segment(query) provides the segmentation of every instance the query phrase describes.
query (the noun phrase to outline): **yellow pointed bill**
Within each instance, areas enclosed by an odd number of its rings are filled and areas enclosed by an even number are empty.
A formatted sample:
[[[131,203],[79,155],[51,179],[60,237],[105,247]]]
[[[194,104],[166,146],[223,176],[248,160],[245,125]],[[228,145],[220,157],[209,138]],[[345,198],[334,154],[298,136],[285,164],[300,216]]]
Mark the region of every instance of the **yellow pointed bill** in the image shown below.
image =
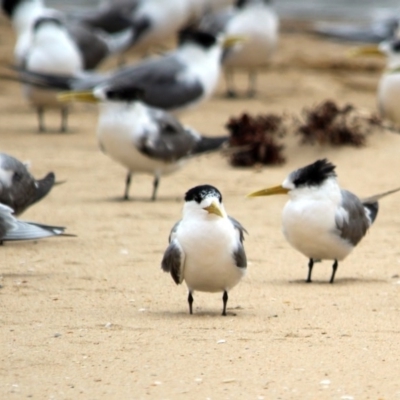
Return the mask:
[[[211,202],[213,203],[209,206],[208,207],[204,207],[204,210],[208,211],[208,213],[214,214],[221,217],[224,217],[223,213],[219,206],[216,202]]]
[[[57,99],[62,102],[71,102],[76,101],[81,102],[98,103],[99,99],[94,96],[92,91],[65,91],[67,92],[62,92],[58,94]]]
[[[383,57],[384,55],[377,45],[367,45],[365,46],[359,46],[352,49],[348,51],[348,55],[349,57],[370,56],[374,56]]]
[[[290,190],[283,187],[280,185],[278,186],[273,187],[265,189],[264,189],[248,194],[247,197],[256,197],[273,195],[282,194],[287,194],[289,191]]]
[[[237,44],[241,44],[247,41],[249,39],[245,36],[235,35],[227,35],[223,40],[222,45],[224,49],[229,48],[234,46]]]

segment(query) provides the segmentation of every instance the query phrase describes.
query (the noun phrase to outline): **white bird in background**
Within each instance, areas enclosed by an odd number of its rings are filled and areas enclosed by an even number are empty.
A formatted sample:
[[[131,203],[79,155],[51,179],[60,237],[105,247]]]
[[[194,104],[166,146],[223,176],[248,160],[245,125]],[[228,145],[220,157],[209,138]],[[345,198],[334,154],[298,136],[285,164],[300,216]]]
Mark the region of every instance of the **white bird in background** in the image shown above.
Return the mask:
[[[237,0],[234,7],[228,8],[214,14],[206,15],[200,24],[200,28],[215,34],[218,32],[222,32],[228,35],[239,35],[246,39],[241,44],[229,50],[225,53],[223,62],[224,63],[228,97],[236,97],[236,91],[234,86],[233,75],[235,69],[242,69],[248,71],[249,77],[248,96],[253,97],[256,92],[258,70],[267,66],[270,62],[278,41],[279,20],[277,15],[270,4],[271,0]]]
[[[80,73],[83,67],[79,50],[65,27],[59,19],[54,17],[41,17],[36,19],[32,31],[31,43],[24,59],[24,69],[27,71],[52,75],[61,75],[65,77],[72,77]],[[69,105],[65,103],[60,103],[57,99],[57,91],[26,84],[24,87],[24,94],[29,102],[36,110],[38,115],[39,131],[42,132],[46,130],[44,122],[44,111],[48,108],[53,108],[60,109],[61,115],[61,120],[60,131],[64,133],[67,129],[67,121]]]
[[[64,233],[65,228],[40,224],[31,222],[20,221],[13,216],[13,210],[9,207],[0,203],[0,244],[6,241],[34,240],[54,236],[76,236],[74,235]]]
[[[15,46],[14,55],[18,65],[23,65],[25,57],[32,43],[33,27],[37,19],[41,17],[54,17],[60,19],[68,31],[69,35],[75,46],[79,49],[81,58],[82,65],[84,69],[94,69],[109,56],[120,53],[128,47],[133,38],[133,31],[130,27],[122,31],[112,35],[102,31],[94,29],[88,26],[73,20],[68,19],[67,15],[58,10],[46,7],[43,0],[2,0],[2,7],[3,11],[10,19],[17,36],[17,41]]]
[[[188,288],[188,299],[190,315],[193,313],[193,291],[212,292],[223,292],[223,308],[222,315],[226,316],[226,310],[228,298],[228,292],[237,285],[246,272],[247,261],[243,243],[245,230],[239,222],[227,215],[222,202],[222,196],[218,189],[209,185],[201,185],[191,189],[186,193],[182,219],[176,223],[170,234],[169,243],[162,260],[161,267],[164,272],[169,272],[177,285],[185,281]]]
[[[143,95],[142,90],[132,88],[128,90],[122,87],[118,90],[105,87],[94,90],[93,92],[79,95],[71,93],[76,100],[100,102],[100,113],[97,131],[100,148],[113,159],[128,169],[125,188],[124,199],[128,200],[132,173],[145,173],[154,175],[152,201],[156,198],[160,177],[171,173],[182,167],[191,157],[219,149],[223,143],[228,140],[228,136],[218,137],[204,137],[192,129],[183,126],[170,114],[162,110],[147,106],[140,100]],[[68,98],[69,94],[64,95]]]
[[[4,153],[0,153],[0,203],[8,206],[13,209],[15,214],[18,215],[25,211],[28,207],[44,198],[51,190],[55,183],[55,176],[53,172],[49,172],[45,177],[39,180],[35,179],[28,170],[26,165],[10,155]]]
[[[334,260],[330,283],[334,282],[338,261],[342,261],[354,248],[364,236],[378,214],[378,200],[387,195],[397,192],[400,188],[364,199],[360,199],[352,193],[339,187],[336,179],[335,166],[324,158],[292,172],[281,185],[251,193],[249,197],[265,196],[276,194],[288,194],[290,198],[284,207],[282,216],[283,232],[285,237],[291,246],[309,258],[307,282],[311,282],[312,269],[315,261],[326,260]]]

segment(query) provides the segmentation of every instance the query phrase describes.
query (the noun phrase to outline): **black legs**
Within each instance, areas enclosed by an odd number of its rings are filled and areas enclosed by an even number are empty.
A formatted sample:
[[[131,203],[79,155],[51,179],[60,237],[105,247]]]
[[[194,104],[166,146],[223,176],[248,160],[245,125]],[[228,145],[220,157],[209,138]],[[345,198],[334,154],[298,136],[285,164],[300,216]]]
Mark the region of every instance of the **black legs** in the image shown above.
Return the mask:
[[[333,285],[334,281],[335,276],[338,266],[338,261],[336,260],[334,260],[334,262],[332,266],[332,274],[329,282]],[[308,276],[306,282],[309,283],[313,282],[312,281],[311,278],[314,261],[311,257],[309,260],[308,269],[309,267]]]
[[[253,70],[249,72],[249,83],[248,90],[247,94],[248,98],[254,98],[256,94],[257,76],[257,72]]]
[[[155,175],[154,177],[153,186],[153,191],[151,200],[154,201],[156,200],[156,197],[159,184],[160,179],[159,175]]]
[[[125,200],[129,200],[129,190],[131,182],[131,177],[132,173],[130,172],[128,172],[126,178],[125,191],[123,199]]]
[[[334,282],[334,280],[337,268],[338,268],[338,262],[339,261],[335,260],[333,265],[332,268],[332,273],[330,281],[331,284],[335,283]]]
[[[226,316],[227,315],[226,312],[227,303],[228,299],[228,295],[227,291],[224,291],[222,299],[223,299],[223,307],[222,316]]]
[[[60,132],[64,132],[63,133],[67,131],[68,119],[68,115],[69,111],[67,107],[63,107],[62,109],[61,107],[61,119]]]
[[[314,264],[314,262],[312,258],[310,258],[309,260],[308,269],[309,267],[308,276],[306,282],[309,283],[313,282],[312,281],[311,279],[313,266]]]
[[[193,314],[193,308],[192,310],[193,301],[193,297],[191,292],[189,291],[188,297],[189,309],[190,314]]]
[[[38,128],[39,132],[43,132],[47,129],[45,129],[44,120],[44,109],[43,107],[39,107],[37,108],[38,122]]]
[[[63,107],[60,109],[61,117],[60,132],[64,132],[63,133],[67,131],[68,121],[68,117],[69,111],[68,107]],[[44,119],[44,111],[45,113],[44,107],[38,107],[37,109],[38,121],[38,128],[39,132],[45,132],[46,130]]]
[[[222,298],[223,302],[223,307],[222,316],[227,316],[226,311],[228,299],[228,295],[227,291],[224,291],[223,294]],[[189,310],[190,314],[193,314],[193,298],[192,293],[190,290],[188,294],[188,298]]]

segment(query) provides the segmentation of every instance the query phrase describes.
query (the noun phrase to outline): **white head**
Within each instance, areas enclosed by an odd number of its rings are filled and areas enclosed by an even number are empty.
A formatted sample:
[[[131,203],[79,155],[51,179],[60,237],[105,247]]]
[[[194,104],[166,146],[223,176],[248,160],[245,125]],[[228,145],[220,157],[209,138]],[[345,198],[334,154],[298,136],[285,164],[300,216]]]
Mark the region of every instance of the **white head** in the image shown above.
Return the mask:
[[[387,68],[391,69],[398,68],[400,67],[400,39],[395,39],[393,40],[381,42],[379,46],[379,51],[387,56]]]

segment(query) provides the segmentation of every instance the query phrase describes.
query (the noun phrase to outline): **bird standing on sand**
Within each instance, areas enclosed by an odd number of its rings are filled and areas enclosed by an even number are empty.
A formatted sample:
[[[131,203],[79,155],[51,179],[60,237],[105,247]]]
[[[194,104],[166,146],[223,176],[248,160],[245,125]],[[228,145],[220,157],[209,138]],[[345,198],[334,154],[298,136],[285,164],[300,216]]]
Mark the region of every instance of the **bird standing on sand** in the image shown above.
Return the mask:
[[[193,313],[193,291],[214,292],[223,292],[223,308],[222,315],[226,316],[226,310],[229,290],[237,285],[246,272],[247,261],[243,243],[245,230],[239,222],[227,215],[222,202],[222,196],[218,189],[209,185],[201,185],[191,189],[186,193],[182,219],[176,223],[170,234],[169,245],[164,254],[161,265],[164,272],[169,272],[177,285],[185,281],[188,288],[188,299],[190,315]]]
[[[238,35],[244,38],[243,42],[225,52],[223,59],[227,88],[227,97],[236,97],[237,94],[234,85],[233,73],[235,69],[242,69],[248,71],[249,76],[248,97],[253,97],[256,93],[257,82],[256,82],[258,70],[268,65],[275,50],[278,39],[279,19],[272,7],[269,0],[237,0],[235,6],[212,14],[206,15],[200,25],[200,28],[215,34],[222,32],[227,35]]]
[[[65,228],[34,223],[30,222],[20,221],[13,216],[13,210],[9,207],[0,203],[0,245],[5,241],[10,241],[33,240],[54,236],[76,236],[74,235],[64,233]]]
[[[312,269],[315,261],[326,260],[334,260],[330,282],[333,283],[338,265],[338,261],[342,261],[351,252],[364,236],[369,228],[376,218],[378,211],[378,199],[400,190],[400,188],[364,199],[360,199],[352,193],[339,187],[336,179],[335,166],[326,159],[322,159],[290,173],[281,185],[249,194],[249,197],[264,196],[278,194],[288,194],[290,198],[284,207],[282,216],[283,232],[285,237],[291,246],[309,258],[307,282],[311,282]]]
[[[72,93],[75,99],[85,101],[94,101],[100,103],[100,113],[97,132],[100,149],[128,169],[125,188],[124,199],[128,200],[132,173],[148,173],[154,176],[152,200],[156,198],[160,177],[178,170],[191,157],[207,152],[218,150],[224,142],[228,141],[228,136],[218,137],[204,137],[192,129],[184,126],[173,116],[165,111],[147,106],[142,102],[143,94],[141,89],[108,89],[106,85],[104,88],[99,88],[90,93],[78,95]],[[68,98],[69,94],[64,95]]]
[[[43,179],[36,180],[27,169],[26,165],[10,155],[4,153],[0,153],[0,203],[8,206],[13,210],[16,215],[23,213],[28,207],[44,198],[50,191],[55,183],[55,176],[53,172],[49,172]]]

